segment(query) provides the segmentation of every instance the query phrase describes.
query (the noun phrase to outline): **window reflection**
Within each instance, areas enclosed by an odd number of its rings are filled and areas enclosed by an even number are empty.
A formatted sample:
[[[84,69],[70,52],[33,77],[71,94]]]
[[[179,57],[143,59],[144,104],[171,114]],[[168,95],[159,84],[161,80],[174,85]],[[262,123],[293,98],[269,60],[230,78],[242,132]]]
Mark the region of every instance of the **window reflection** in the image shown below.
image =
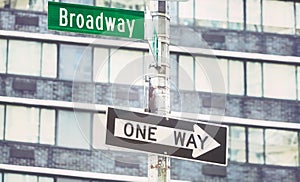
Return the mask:
[[[178,75],[177,77],[178,70],[178,66],[177,55],[173,54],[171,54],[170,57],[170,80],[171,88],[172,90],[177,89],[178,89]]]
[[[261,0],[247,0],[246,3],[246,14],[247,12],[246,18],[247,18],[246,22],[247,26],[247,30],[256,31],[261,31]]]
[[[242,30],[243,28],[243,20],[244,22],[243,15],[243,0],[228,0],[228,8],[227,12],[228,16],[228,27],[229,29],[233,29]]]
[[[110,7],[110,0],[95,0],[96,7],[97,6],[106,7]]]
[[[144,11],[144,2],[146,1],[136,0],[96,0],[96,5],[99,6],[109,7],[123,9],[128,9],[133,10]]]
[[[15,141],[35,143],[54,144],[55,132],[55,111],[50,109],[44,109],[33,107],[16,106],[10,105],[6,105],[5,124],[5,140],[10,140]],[[5,111],[1,111],[5,107],[0,105],[0,117],[2,113],[3,115]],[[4,115],[2,116],[4,119]],[[0,123],[1,124],[1,119]],[[1,125],[0,127],[1,130]]]
[[[195,0],[195,14],[196,24],[202,26],[221,28],[238,29],[242,29],[243,27],[243,1],[241,0],[209,0],[211,1],[203,0]]]
[[[196,0],[196,5],[194,6],[198,9],[195,12],[195,17],[197,20],[197,24],[203,26],[213,27],[226,28],[227,16],[227,0],[208,0],[210,1],[204,0]]]
[[[8,173],[4,173],[4,182],[54,182],[54,179],[49,177],[43,177],[34,175],[22,174]],[[0,172],[0,182],[2,181],[2,177],[1,179],[2,174]]]
[[[12,9],[28,10],[39,11],[43,11],[44,0],[7,0],[7,7],[14,8]]]
[[[232,94],[243,95],[244,93],[244,73],[243,62],[239,61],[235,61],[229,60],[229,93]]]
[[[179,15],[178,13],[179,17],[179,23],[185,25],[192,25],[193,23],[193,17],[194,19],[193,14],[194,8],[193,1],[195,0],[188,0],[190,1],[179,2]],[[196,7],[198,7],[197,5]]]
[[[296,33],[299,34],[300,34],[300,3],[295,3],[296,5]]]
[[[6,59],[7,61],[7,72],[13,74],[23,75],[38,76],[56,78],[57,72],[57,46],[56,44],[31,41],[13,40],[8,40],[8,56],[6,55],[7,47],[6,40],[0,39],[0,74],[1,72],[5,73],[6,69]]]
[[[3,140],[4,128],[4,118],[5,120],[4,115],[5,117],[4,112],[4,105],[0,105],[0,140]]]
[[[215,68],[216,61],[212,58],[208,57],[198,57],[196,58],[195,69],[195,84],[196,90],[200,91],[209,92],[218,92],[214,89],[213,91],[212,89],[213,85],[213,78],[210,78],[208,73],[214,68]]]
[[[41,53],[41,42],[27,41],[13,40],[9,40],[8,69],[8,73],[26,75],[38,76],[40,75]]]
[[[0,39],[0,73],[4,73],[6,72],[6,68],[7,52],[7,40],[3,39]]]
[[[300,66],[297,66],[296,70],[297,68],[297,99],[300,100]]]
[[[218,59],[217,64],[218,62],[219,69],[221,73],[222,78],[223,76],[224,84],[225,88],[220,88],[219,94],[220,93],[224,93],[224,94],[228,93],[229,76],[227,75],[231,74],[227,71],[229,71],[228,66],[228,60],[226,59]]]
[[[189,56],[179,56],[179,66],[178,71],[179,85],[179,89],[186,90],[194,90],[194,61],[193,57]]]
[[[56,182],[89,182],[89,180],[74,179],[66,178],[58,178],[57,177]]]
[[[256,62],[247,62],[247,73],[246,77],[247,81],[247,95],[252,96],[256,96],[261,97],[262,95],[262,70],[261,65],[263,64]]]
[[[41,109],[40,118],[40,126],[39,131],[40,129],[39,140],[40,140],[39,143],[46,144],[50,144],[54,145],[55,133],[55,111],[50,109]]]
[[[170,11],[170,18],[171,18],[170,20],[171,24],[178,24],[178,17],[177,19],[178,15],[178,5],[176,1],[169,1],[170,5],[169,3]]]
[[[61,0],[61,2],[63,2],[75,4],[92,5],[93,5],[93,1],[95,0]]]
[[[211,57],[197,57],[195,65],[195,70],[196,90],[207,92],[220,93],[227,94],[228,92],[229,81],[228,80],[230,73],[228,71],[228,64],[229,64],[227,59],[219,59]],[[232,82],[232,88],[234,88],[234,82]],[[213,75],[209,73],[218,73]],[[234,75],[234,71],[232,74]],[[240,82],[236,82],[237,84]]]
[[[38,177],[38,182],[54,182],[54,179],[49,177]]]
[[[62,79],[70,80],[83,81],[89,81],[91,80],[92,60],[92,51],[91,47],[72,45],[60,45],[60,50],[59,71],[59,77]]]
[[[99,82],[108,82],[109,72],[109,49],[105,48],[100,48],[96,47],[95,49],[94,47],[94,53],[93,60],[94,58],[93,65],[93,74],[94,81]]]
[[[31,175],[16,174],[12,173],[5,173],[4,176],[4,182],[38,182],[38,180],[37,176]]]
[[[139,51],[134,51],[118,49],[111,49],[110,60],[110,82],[115,83],[123,84],[136,85],[143,85],[143,52]],[[134,70],[134,72],[131,71]]]
[[[39,112],[37,108],[31,107],[27,107],[17,106],[7,105],[6,108],[6,127],[5,138],[6,140],[10,140],[24,142],[29,142],[36,143],[38,140],[38,134],[39,116]]]
[[[230,143],[230,147],[229,151],[230,156],[230,160],[235,161],[241,162],[245,162],[246,161],[246,157],[245,136],[245,129],[246,128],[237,126],[234,126],[230,127],[230,138],[229,136]]]
[[[9,8],[10,4],[10,0],[0,0],[0,8]]]
[[[298,160],[299,156],[298,151],[298,136],[297,132],[280,130],[270,129],[266,129],[266,164],[278,165],[289,166],[298,166]]]
[[[58,115],[57,144],[58,146],[76,148],[89,149],[90,147],[91,138],[90,140],[91,133],[91,118],[89,113],[77,112],[75,113],[71,111],[66,111],[60,110],[59,112],[58,110]],[[72,131],[73,132],[68,132],[68,131]]]
[[[56,44],[44,43],[42,45],[42,76],[44,77],[48,77],[55,78],[57,74],[57,46]]]
[[[93,114],[93,148],[98,149],[105,149],[105,144],[106,132],[105,127],[106,129],[106,115],[104,114]]]
[[[264,138],[263,129],[259,128],[248,128],[248,138],[249,152],[248,154],[249,158],[249,162],[251,163],[264,164]]]
[[[263,0],[263,19],[264,31],[270,32],[281,33],[293,33],[294,21],[294,11],[293,2],[286,1],[270,0]]]
[[[267,97],[277,98],[288,99],[295,99],[296,97],[296,85],[295,70],[295,66],[287,65],[274,64],[268,63],[264,63],[263,66],[264,80],[263,84],[264,88],[264,96]]]

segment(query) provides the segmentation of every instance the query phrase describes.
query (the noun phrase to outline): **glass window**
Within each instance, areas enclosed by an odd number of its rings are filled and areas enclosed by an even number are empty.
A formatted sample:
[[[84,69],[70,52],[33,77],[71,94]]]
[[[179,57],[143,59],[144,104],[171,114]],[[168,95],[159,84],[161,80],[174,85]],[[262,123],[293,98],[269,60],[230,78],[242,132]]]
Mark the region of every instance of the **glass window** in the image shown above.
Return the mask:
[[[0,0],[0,8],[9,8],[9,3],[10,5],[9,1],[10,0]]]
[[[298,93],[297,97],[299,101],[300,99],[300,68],[298,65],[297,67],[297,95]]]
[[[229,84],[228,77],[228,60],[226,59],[218,59],[218,64],[220,72],[221,70],[221,75],[223,78],[225,85],[225,91],[223,87],[221,91],[220,89],[220,93],[228,93],[228,82]]]
[[[37,42],[30,41],[10,40],[9,41],[9,45],[8,64],[8,73],[26,75],[39,76],[40,74],[41,47],[41,43]]]
[[[111,6],[111,0],[96,0],[96,6],[109,7]]]
[[[89,182],[89,180],[76,179],[64,178],[57,178],[56,182]]]
[[[300,34],[300,3],[296,3],[296,33],[299,34]]]
[[[196,58],[195,67],[195,87],[197,91],[212,92],[212,84],[213,80],[210,79],[214,79],[209,77],[209,73],[207,72],[211,71],[211,67],[213,63],[214,59],[213,61],[212,58],[204,57],[198,57]]]
[[[10,0],[10,7],[15,9],[28,10],[39,11],[43,11],[44,0]]]
[[[226,28],[227,20],[227,0],[208,0],[210,1],[204,0],[195,0],[196,5],[194,6],[198,8],[195,12],[195,16],[198,25],[203,26],[213,27]],[[190,6],[193,7],[193,6],[194,5]]]
[[[266,164],[276,165],[291,166],[298,166],[298,161],[299,156],[298,151],[298,136],[297,132],[271,129],[266,129],[266,139],[265,137],[266,145]]]
[[[55,133],[55,110],[47,109],[41,109],[40,118],[40,134],[39,139],[40,139],[39,143],[46,144],[50,144],[54,145]]]
[[[44,77],[48,77],[55,78],[57,74],[57,46],[56,44],[44,43],[41,45],[43,46],[42,56],[42,76]]]
[[[59,112],[58,110],[57,137],[57,146],[76,148],[88,149],[90,148],[91,124],[91,120],[90,115],[89,113],[77,112],[75,113],[71,111],[64,111],[60,110]]]
[[[98,149],[104,149],[105,147],[106,129],[106,115],[104,114],[94,114],[93,117],[93,148]]]
[[[259,128],[249,128],[248,131],[248,140],[249,152],[248,154],[249,158],[249,162],[251,163],[264,164],[264,138],[263,129]]]
[[[123,151],[128,152],[129,149],[126,149],[118,147],[113,146],[109,146],[105,144],[106,136],[106,132],[109,130],[106,130],[107,123],[106,120],[106,115],[101,113],[97,113],[93,114],[93,149],[100,150],[98,149],[106,150]]]
[[[296,99],[296,87],[295,70],[295,66],[276,64],[264,63],[263,66],[264,90],[264,96],[267,97],[275,98],[290,99]]]
[[[31,175],[16,174],[12,173],[4,173],[4,182],[37,182],[37,176]]]
[[[99,6],[111,7],[115,8],[126,9],[142,11],[144,11],[144,2],[146,1],[135,0],[127,1],[123,1],[117,0],[119,1],[102,0],[96,0],[96,5]]]
[[[99,82],[108,82],[108,72],[109,66],[108,68],[109,62],[109,49],[105,48],[94,48],[94,53],[93,70],[93,74],[94,81]]]
[[[59,78],[69,80],[86,81],[90,81],[91,79],[92,65],[92,51],[91,47],[72,45],[60,45],[60,51],[59,74]]]
[[[178,70],[179,82],[179,89],[186,90],[194,90],[194,61],[193,57],[189,56],[179,56],[179,66]]]
[[[234,94],[243,95],[244,93],[244,71],[243,62],[239,61],[231,61],[230,59],[229,64],[229,92],[230,94]]]
[[[173,54],[171,54],[170,59],[170,82],[171,88],[172,90],[177,89],[178,89],[178,66],[177,55]]]
[[[7,40],[3,39],[0,39],[0,73],[6,73],[6,68],[7,52]]]
[[[61,0],[61,2],[63,2],[77,4],[92,5],[93,5],[93,1],[95,0]]]
[[[7,105],[6,108],[6,121],[5,138],[6,140],[10,140],[24,142],[31,142],[35,143],[38,141],[39,111],[38,109],[33,107],[29,107],[15,106]]]
[[[0,140],[3,140],[4,130],[4,115],[5,117],[4,108],[5,108],[4,105],[0,105]]]
[[[294,11],[293,2],[286,1],[270,0],[263,0],[263,19],[264,31],[279,33],[293,33],[294,21]]]
[[[44,4],[43,9],[44,7],[43,11],[48,11],[48,1],[57,2],[59,2],[59,0],[43,0],[44,2]]]
[[[247,81],[247,95],[252,96],[256,96],[261,97],[262,95],[262,68],[261,63],[255,62],[247,62],[247,73],[246,77]]]
[[[179,2],[179,6],[178,4],[179,10],[178,9],[179,17],[179,23],[185,25],[192,25],[193,23],[194,15],[193,17],[194,7],[194,3],[193,1],[195,0],[189,0],[187,1]],[[196,7],[198,7],[197,5]]]
[[[198,57],[196,58],[195,67],[195,82],[196,90],[207,92],[222,93],[226,93],[228,81],[227,77],[227,60],[221,59],[217,59],[213,57]],[[224,75],[226,75],[225,79],[223,74]]]
[[[228,28],[232,29],[236,29],[241,30],[243,29],[243,23],[244,19],[243,10],[243,0],[229,0],[228,5]]]
[[[49,177],[38,177],[38,182],[54,182],[54,179]]]
[[[54,182],[54,179],[49,177],[40,177],[33,175],[16,174],[14,173],[4,173],[4,181],[7,182]],[[2,177],[1,176],[2,174],[0,173],[0,181],[2,181]]]
[[[111,49],[110,66],[110,82],[113,83],[125,84],[134,85],[143,85],[143,52],[139,51],[135,51],[118,49]]]
[[[230,160],[233,161],[244,162],[246,161],[246,157],[245,152],[246,151],[245,146],[245,128],[243,127],[235,126],[231,126],[230,129],[230,151],[229,149],[230,155]]]
[[[246,14],[247,22],[247,30],[257,31],[261,31],[261,0],[247,0],[246,3],[246,10],[247,16]]]
[[[170,13],[171,20],[170,18],[171,24],[177,24],[178,22],[178,5],[176,1],[169,1]]]

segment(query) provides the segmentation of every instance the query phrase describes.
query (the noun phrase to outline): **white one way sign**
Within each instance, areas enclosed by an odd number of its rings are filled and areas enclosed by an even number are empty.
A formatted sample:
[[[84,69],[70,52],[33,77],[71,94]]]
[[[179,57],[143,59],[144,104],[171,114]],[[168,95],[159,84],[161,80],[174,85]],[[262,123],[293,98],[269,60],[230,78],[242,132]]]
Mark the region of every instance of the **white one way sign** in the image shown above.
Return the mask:
[[[115,129],[115,136],[134,140],[160,144],[182,148],[190,149],[193,150],[192,155],[193,158],[199,157],[199,156],[212,150],[220,146],[221,145],[217,142],[196,124],[194,124],[194,130],[193,132],[185,130],[181,130],[167,127],[152,125],[144,123],[140,123],[132,121],[116,118]]]
[[[148,152],[193,160],[200,161],[222,165],[227,165],[227,127],[213,124],[203,123],[195,123],[188,121],[180,120],[173,118],[168,118],[142,113],[132,112],[118,109],[108,108],[107,115],[107,127],[106,144],[116,146]]]

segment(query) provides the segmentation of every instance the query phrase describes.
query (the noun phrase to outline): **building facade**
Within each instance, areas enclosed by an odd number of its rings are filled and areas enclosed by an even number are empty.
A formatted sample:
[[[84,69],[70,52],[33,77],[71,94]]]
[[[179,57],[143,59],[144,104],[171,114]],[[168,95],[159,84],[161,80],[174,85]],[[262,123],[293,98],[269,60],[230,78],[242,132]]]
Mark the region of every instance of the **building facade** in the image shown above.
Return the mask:
[[[47,0],[0,0],[0,182],[46,182],[147,181],[147,154],[134,151],[129,151],[104,145],[105,127],[105,112],[107,106],[123,107],[142,111],[145,107],[145,90],[143,78],[151,61],[148,42],[112,37],[53,31],[47,29]],[[170,59],[171,95],[171,115],[185,118],[229,125],[228,147],[228,166],[225,167],[176,159],[171,159],[171,179],[177,181],[300,181],[299,139],[300,119],[300,3],[296,0],[189,0],[185,2],[170,1],[171,33]],[[59,0],[64,2],[144,11],[147,5],[144,1],[130,0]]]

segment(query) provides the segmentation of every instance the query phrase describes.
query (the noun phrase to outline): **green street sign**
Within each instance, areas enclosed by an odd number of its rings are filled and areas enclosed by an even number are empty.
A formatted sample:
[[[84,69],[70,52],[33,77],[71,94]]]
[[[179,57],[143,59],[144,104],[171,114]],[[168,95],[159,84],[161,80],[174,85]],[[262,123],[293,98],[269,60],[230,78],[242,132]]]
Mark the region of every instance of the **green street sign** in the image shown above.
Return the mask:
[[[120,9],[102,7],[63,3],[53,2],[48,1],[48,29],[73,32],[94,34],[98,34],[110,36],[125,37],[127,38],[144,39],[144,11],[135,11]]]

